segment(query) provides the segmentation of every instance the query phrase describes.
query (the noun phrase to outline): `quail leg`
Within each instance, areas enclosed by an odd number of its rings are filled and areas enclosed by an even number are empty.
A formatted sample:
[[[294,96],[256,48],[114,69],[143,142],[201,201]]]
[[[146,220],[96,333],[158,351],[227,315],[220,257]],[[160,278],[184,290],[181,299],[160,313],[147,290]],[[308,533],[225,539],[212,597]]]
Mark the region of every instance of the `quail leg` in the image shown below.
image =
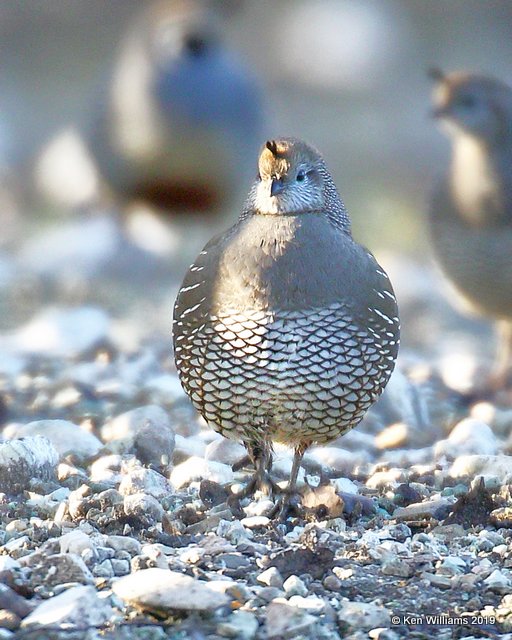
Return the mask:
[[[274,492],[280,492],[279,486],[271,479],[270,475],[272,464],[272,449],[269,443],[266,442],[262,443],[251,443],[246,444],[249,459],[252,461],[255,467],[255,472],[243,490],[237,496],[238,500],[254,494],[259,488],[270,495]]]
[[[286,519],[292,505],[292,500],[296,500],[296,484],[301,463],[305,452],[312,442],[301,442],[295,449],[294,457],[288,486],[281,499],[279,513],[279,520],[283,523]]]

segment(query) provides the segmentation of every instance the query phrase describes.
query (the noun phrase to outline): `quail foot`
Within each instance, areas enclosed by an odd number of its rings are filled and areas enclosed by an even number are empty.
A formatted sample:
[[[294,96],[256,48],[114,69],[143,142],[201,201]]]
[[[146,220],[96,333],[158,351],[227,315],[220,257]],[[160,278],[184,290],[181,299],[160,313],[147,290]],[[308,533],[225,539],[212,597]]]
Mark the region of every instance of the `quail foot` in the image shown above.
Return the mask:
[[[445,74],[436,69],[429,73],[435,81],[433,97],[433,115],[448,135],[452,144],[451,164],[435,190],[430,207],[429,218],[433,247],[438,261],[445,274],[473,310],[494,320],[497,324],[500,336],[491,385],[496,390],[506,383],[512,362],[512,89],[502,82],[486,76],[466,73]]]
[[[399,322],[396,299],[388,276],[370,253],[352,238],[349,218],[321,154],[305,143],[292,137],[267,141],[259,155],[259,171],[237,224],[207,243],[186,275],[174,306],[173,340],[176,365],[183,386],[193,404],[212,428],[226,437],[243,442],[257,470],[247,491],[270,482],[273,441],[290,444],[295,452],[288,488],[283,498],[283,515],[294,491],[303,454],[312,443],[324,443],[334,439],[356,426],[383,390],[393,370],[399,346]]]

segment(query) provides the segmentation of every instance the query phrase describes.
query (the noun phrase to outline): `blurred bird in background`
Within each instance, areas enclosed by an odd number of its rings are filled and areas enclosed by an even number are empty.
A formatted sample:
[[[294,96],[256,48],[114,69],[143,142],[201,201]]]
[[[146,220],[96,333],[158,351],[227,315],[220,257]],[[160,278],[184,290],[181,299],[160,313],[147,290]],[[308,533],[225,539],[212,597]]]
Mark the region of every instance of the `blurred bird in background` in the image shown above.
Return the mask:
[[[429,217],[432,241],[437,259],[445,274],[473,310],[491,318],[497,323],[500,337],[497,356],[490,382],[492,390],[501,388],[507,383],[512,363],[512,89],[502,82],[486,76],[466,73],[445,74],[437,68],[429,72],[435,83],[433,98],[433,114],[451,139],[452,147],[451,163],[433,195]]]
[[[263,102],[259,85],[251,70],[223,43],[222,26],[226,8],[222,3],[203,0],[166,0],[149,5],[134,21],[120,45],[119,54],[105,92],[99,99],[95,117],[85,138],[101,176],[117,197],[125,203],[142,202],[170,214],[201,212],[203,216],[228,211],[237,195],[247,190],[255,153],[261,141],[263,122]]]

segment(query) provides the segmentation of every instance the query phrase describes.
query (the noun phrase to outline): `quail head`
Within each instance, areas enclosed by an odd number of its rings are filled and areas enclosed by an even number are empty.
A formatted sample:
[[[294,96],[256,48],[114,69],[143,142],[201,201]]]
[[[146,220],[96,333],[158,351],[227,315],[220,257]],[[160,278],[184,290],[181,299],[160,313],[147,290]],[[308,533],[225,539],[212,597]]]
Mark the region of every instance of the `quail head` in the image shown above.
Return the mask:
[[[284,442],[296,449],[287,496],[294,492],[302,456],[311,443],[325,443],[355,427],[382,392],[394,368],[399,342],[399,322],[396,301],[389,278],[373,256],[352,238],[349,218],[321,155],[306,143],[290,137],[267,141],[259,157],[259,172],[238,222],[206,245],[185,277],[175,303],[173,333],[175,359],[181,382],[193,404],[212,428],[224,436],[244,442],[257,471],[245,492],[270,482],[272,441]]]
[[[225,212],[234,201],[245,178],[249,179],[251,162],[258,148],[263,120],[262,92],[251,70],[223,42],[222,5],[204,0],[164,0],[146,7],[123,38],[116,65],[98,102],[94,119],[87,134],[88,146],[101,175],[114,194],[126,202],[141,201],[171,214],[198,212],[205,214]]]
[[[501,337],[493,378],[495,385],[503,384],[511,363],[512,347],[512,90],[504,83],[486,76],[463,73],[444,74],[437,69],[430,73],[435,81],[433,96],[433,114],[449,135],[452,145],[451,163],[433,195],[429,216],[432,240],[437,259],[445,274],[474,310],[497,321]]]

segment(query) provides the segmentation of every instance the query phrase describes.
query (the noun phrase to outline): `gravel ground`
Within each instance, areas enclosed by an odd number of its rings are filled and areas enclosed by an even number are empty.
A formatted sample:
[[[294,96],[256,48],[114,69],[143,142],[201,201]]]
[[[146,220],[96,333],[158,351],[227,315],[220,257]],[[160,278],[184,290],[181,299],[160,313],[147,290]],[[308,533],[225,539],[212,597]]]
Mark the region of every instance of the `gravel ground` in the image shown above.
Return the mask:
[[[512,638],[512,453],[510,397],[465,390],[463,384],[453,385],[453,360],[443,360],[447,342],[437,341],[435,367],[411,337],[417,326],[432,326],[417,309],[438,309],[441,302],[403,296],[402,312],[408,344],[385,395],[357,429],[327,446],[312,448],[305,457],[300,482],[303,506],[280,525],[272,516],[274,501],[264,494],[240,501],[236,496],[252,470],[243,466],[244,448],[213,433],[195,413],[181,389],[172,360],[169,335],[172,277],[161,298],[143,300],[141,290],[107,296],[98,276],[88,305],[78,299],[88,276],[56,282],[17,265],[2,285],[8,299],[21,295],[35,307],[46,287],[64,291],[56,305],[29,310],[27,323],[15,321],[0,337],[0,411],[3,427],[0,450],[0,638],[201,639],[205,638],[280,639]],[[276,445],[274,474],[284,484],[291,467],[291,451]],[[428,353],[433,336],[424,331],[423,350]],[[39,283],[30,296],[19,283]],[[116,300],[138,300],[136,307],[117,305]],[[459,368],[458,382],[467,371],[467,359]],[[447,310],[444,322],[447,327],[454,316]]]

